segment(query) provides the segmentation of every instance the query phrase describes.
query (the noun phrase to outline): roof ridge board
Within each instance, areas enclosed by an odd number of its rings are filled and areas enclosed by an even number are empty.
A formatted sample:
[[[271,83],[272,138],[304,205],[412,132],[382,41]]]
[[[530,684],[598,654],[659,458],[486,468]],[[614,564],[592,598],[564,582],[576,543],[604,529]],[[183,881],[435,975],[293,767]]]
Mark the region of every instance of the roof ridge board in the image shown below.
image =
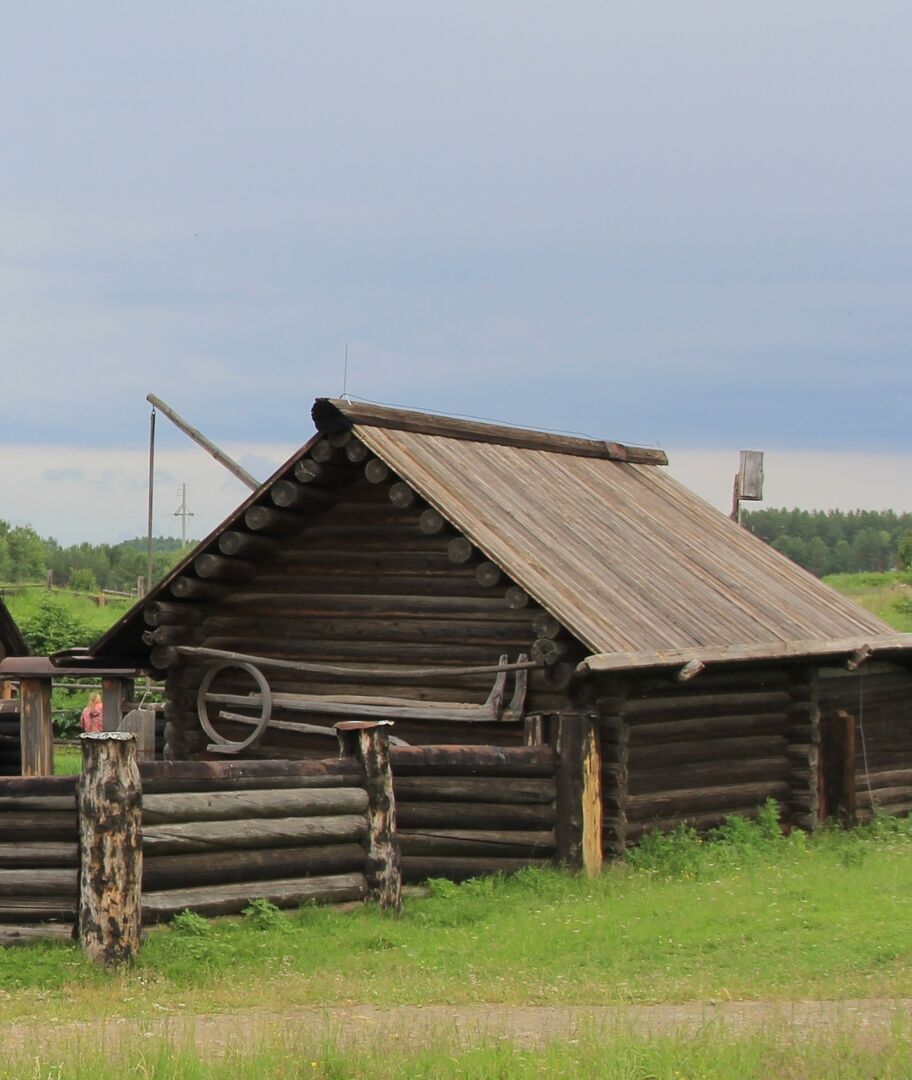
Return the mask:
[[[539,430],[514,427],[364,403],[353,403],[343,399],[317,398],[311,414],[320,434],[328,434],[358,426],[386,428],[420,434],[487,443],[644,465],[668,465],[668,458],[664,451],[654,448],[629,446],[621,443],[552,433]]]

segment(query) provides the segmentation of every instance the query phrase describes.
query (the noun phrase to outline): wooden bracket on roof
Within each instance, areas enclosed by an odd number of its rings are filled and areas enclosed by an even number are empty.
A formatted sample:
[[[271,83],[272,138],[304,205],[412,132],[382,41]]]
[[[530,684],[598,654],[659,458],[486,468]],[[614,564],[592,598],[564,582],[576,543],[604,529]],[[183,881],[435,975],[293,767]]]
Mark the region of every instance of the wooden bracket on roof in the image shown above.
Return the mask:
[[[707,666],[700,658],[694,658],[677,671],[676,680],[679,682],[687,682],[699,675]]]
[[[849,656],[844,664],[847,670],[852,671],[856,670],[865,662],[872,657],[874,650],[870,644],[864,644]]]

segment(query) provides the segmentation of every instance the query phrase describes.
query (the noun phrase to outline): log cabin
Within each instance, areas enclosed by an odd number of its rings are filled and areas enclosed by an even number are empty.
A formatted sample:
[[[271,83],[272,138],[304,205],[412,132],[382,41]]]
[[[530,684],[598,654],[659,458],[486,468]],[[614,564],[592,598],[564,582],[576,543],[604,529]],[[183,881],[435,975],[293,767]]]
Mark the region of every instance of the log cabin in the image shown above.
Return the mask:
[[[211,758],[226,753],[272,758],[325,757],[334,720],[392,718],[396,738],[404,743],[517,745],[547,741],[561,718],[576,716],[598,745],[605,854],[620,854],[648,828],[688,822],[705,829],[732,813],[753,814],[770,797],[778,802],[785,825],[812,829],[828,817],[864,818],[875,809],[904,814],[912,807],[912,635],[900,633],[807,573],[667,476],[663,451],[322,398],[312,408],[316,434],[89,650],[89,663],[147,670],[166,678],[165,756],[173,760]]]

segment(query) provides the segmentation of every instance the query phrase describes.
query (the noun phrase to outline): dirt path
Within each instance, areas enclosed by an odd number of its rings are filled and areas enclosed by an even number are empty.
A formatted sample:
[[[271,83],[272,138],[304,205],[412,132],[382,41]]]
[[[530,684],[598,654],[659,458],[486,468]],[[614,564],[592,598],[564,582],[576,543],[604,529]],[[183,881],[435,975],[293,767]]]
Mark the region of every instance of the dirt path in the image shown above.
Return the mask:
[[[389,1039],[408,1047],[441,1040],[463,1045],[486,1039],[508,1039],[518,1045],[536,1047],[554,1039],[572,1039],[581,1032],[603,1031],[607,1038],[615,1031],[643,1035],[690,1034],[710,1024],[733,1034],[759,1031],[771,1027],[787,1034],[846,1032],[866,1046],[876,1047],[887,1042],[897,1023],[912,1025],[912,999],[865,999],[842,1001],[685,1003],[678,1005],[584,1006],[390,1006],[307,1007],[278,1012],[251,1011],[204,1015],[172,1015],[140,1020],[107,1020],[68,1022],[53,1026],[31,1021],[0,1025],[0,1043],[7,1052],[60,1050],[63,1045],[117,1048],[162,1036],[179,1045],[195,1045],[202,1056],[217,1056],[231,1046],[249,1048],[278,1037],[317,1046],[328,1040],[355,1047]]]

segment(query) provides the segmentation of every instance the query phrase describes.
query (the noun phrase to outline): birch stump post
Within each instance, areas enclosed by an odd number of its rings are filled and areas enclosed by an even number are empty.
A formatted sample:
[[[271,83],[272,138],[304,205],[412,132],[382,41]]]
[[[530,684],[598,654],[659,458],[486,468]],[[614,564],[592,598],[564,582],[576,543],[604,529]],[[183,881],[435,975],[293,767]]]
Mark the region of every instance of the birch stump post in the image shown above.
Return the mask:
[[[80,861],[78,931],[83,950],[92,961],[107,966],[130,962],[138,952],[140,943],[142,858],[141,821],[142,792],[133,734],[119,732],[84,733],[81,737],[83,759],[78,791]]]
[[[392,910],[398,912],[401,908],[401,862],[397,835],[393,779],[390,761],[388,728],[392,726],[391,721],[345,721],[335,725],[342,755],[355,755],[364,769],[366,790],[368,797],[368,847],[365,872],[370,898],[378,903],[381,910]]]
[[[552,727],[552,736],[558,756],[556,815],[557,859],[568,867],[581,870],[588,876],[597,876],[602,870],[602,819],[601,760],[598,713],[561,713]]]

